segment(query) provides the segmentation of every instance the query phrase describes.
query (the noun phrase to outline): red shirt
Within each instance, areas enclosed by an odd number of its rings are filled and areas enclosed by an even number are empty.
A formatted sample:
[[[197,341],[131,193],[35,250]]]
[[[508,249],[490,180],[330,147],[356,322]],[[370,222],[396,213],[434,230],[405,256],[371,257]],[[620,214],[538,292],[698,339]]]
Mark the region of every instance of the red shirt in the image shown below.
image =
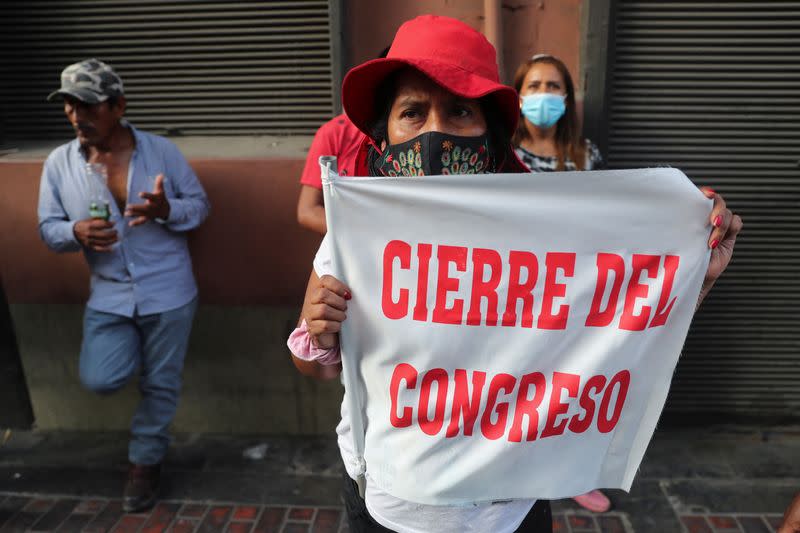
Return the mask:
[[[339,175],[355,176],[356,157],[360,147],[366,136],[342,113],[321,126],[316,133],[308,153],[305,166],[300,180],[301,184],[321,189],[322,187],[318,160],[320,156],[333,155],[337,157],[337,166]]]

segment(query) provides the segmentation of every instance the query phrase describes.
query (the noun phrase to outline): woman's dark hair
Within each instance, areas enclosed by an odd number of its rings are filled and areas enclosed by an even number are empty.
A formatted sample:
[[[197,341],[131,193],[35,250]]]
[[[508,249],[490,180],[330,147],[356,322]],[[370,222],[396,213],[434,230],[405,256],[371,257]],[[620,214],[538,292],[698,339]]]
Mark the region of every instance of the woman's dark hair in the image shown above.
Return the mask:
[[[478,100],[487,125],[487,132],[490,150],[494,153],[495,161],[495,171],[502,171],[511,154],[511,136],[504,126],[501,116],[497,111],[498,107],[490,94]],[[375,121],[369,128],[372,137],[379,146],[384,141],[388,142],[388,118],[396,93],[396,81],[399,75],[404,69],[400,69],[387,76],[378,87],[374,101],[376,106]]]
[[[388,141],[388,118],[396,93],[396,82],[398,75],[403,69],[400,69],[390,74],[378,85],[374,102],[376,112],[373,116],[377,117],[373,123],[369,125],[369,129],[371,136],[379,146],[384,141]]]
[[[580,132],[576,108],[574,83],[565,64],[556,57],[546,55],[542,56],[536,56],[522,63],[516,70],[513,86],[521,96],[523,83],[528,73],[535,64],[549,64],[554,66],[560,73],[565,82],[566,96],[566,111],[556,124],[557,170],[565,170],[565,160],[570,159],[575,165],[578,170],[584,170],[586,158],[586,143]],[[530,137],[524,116],[521,116],[516,133],[513,138],[514,145],[519,146],[522,142]]]
[[[510,132],[506,129],[496,104],[492,96],[488,95],[479,100],[487,126],[487,131],[490,149],[494,151],[496,161],[495,164],[495,172],[503,172],[509,159],[516,156],[512,154],[513,150]]]

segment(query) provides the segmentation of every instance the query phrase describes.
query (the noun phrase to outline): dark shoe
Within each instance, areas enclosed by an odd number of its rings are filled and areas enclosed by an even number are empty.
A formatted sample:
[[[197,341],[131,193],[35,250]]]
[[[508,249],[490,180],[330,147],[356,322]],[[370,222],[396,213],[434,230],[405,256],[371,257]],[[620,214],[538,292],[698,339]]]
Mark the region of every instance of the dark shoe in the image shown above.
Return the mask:
[[[129,468],[127,481],[124,489],[123,498],[123,511],[131,513],[145,511],[152,507],[157,499],[160,482],[161,465],[141,465],[131,464]]]

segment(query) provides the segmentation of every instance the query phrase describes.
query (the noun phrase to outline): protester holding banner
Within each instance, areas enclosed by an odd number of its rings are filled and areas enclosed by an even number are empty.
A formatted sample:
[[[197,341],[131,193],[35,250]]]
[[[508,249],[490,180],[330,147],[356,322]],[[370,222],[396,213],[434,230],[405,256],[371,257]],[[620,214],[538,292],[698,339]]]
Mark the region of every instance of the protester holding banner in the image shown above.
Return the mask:
[[[441,143],[468,143],[485,155],[473,165],[481,172],[493,171],[524,172],[525,168],[514,155],[510,140],[516,126],[518,109],[516,92],[499,82],[495,50],[482,35],[465,24],[445,17],[423,16],[401,25],[386,58],[373,60],[351,70],[343,82],[343,103],[347,115],[370,139],[361,146],[355,176],[417,173],[442,173]],[[344,491],[351,530],[355,532],[378,531],[552,531],[549,502],[518,501],[463,507],[420,505],[398,499],[376,489],[367,476],[366,502],[359,496],[352,467],[352,441],[349,416],[343,401],[342,420],[337,429],[339,444],[348,474]],[[323,246],[317,256],[309,284],[302,323],[289,340],[295,362],[301,372],[318,377],[335,377],[340,371],[337,334],[349,296],[343,284],[329,275],[330,265]],[[420,169],[399,156],[410,148],[420,154]],[[438,51],[434,58],[429,50]]]
[[[367,135],[356,159],[355,176],[405,176],[528,172],[514,153],[511,141],[519,115],[518,93],[499,82],[495,50],[482,35],[462,22],[444,17],[421,16],[400,26],[387,58],[370,61],[351,70],[343,82],[342,95],[345,111],[354,124]],[[394,496],[374,480],[386,473],[372,470],[354,451],[354,423],[364,421],[361,416],[351,416],[348,398],[355,394],[346,387],[341,420],[336,432],[346,471],[344,494],[351,531],[449,532],[473,531],[501,533],[553,531],[549,504],[546,500],[518,499],[495,501],[478,493],[480,503],[457,505],[422,504]],[[304,374],[322,379],[336,377],[342,371],[338,335],[347,312],[347,303],[353,296],[348,286],[332,276],[333,268],[328,233],[314,261],[299,325],[288,341],[296,367]],[[714,227],[708,245],[715,250],[703,286],[703,296],[727,265],[741,221],[726,209],[723,199],[709,190],[704,193],[715,202],[709,221]],[[355,482],[365,479],[365,498],[361,497]],[[406,477],[412,485],[415,478],[412,470]],[[447,485],[448,475],[437,480]]]
[[[534,172],[544,172],[562,170],[596,170],[604,167],[604,161],[596,145],[581,136],[576,109],[574,83],[566,65],[559,59],[551,55],[538,54],[519,65],[514,77],[514,87],[520,95],[521,118],[513,139],[517,156]],[[594,512],[607,512],[611,507],[611,502],[601,491],[596,490],[573,498],[579,505]]]
[[[514,79],[514,87],[520,95],[521,120],[513,139],[518,157],[534,172],[581,170],[596,170],[604,167],[603,159],[596,145],[589,140],[582,138],[576,108],[574,84],[567,68],[561,60],[551,55],[538,54],[518,66]]]

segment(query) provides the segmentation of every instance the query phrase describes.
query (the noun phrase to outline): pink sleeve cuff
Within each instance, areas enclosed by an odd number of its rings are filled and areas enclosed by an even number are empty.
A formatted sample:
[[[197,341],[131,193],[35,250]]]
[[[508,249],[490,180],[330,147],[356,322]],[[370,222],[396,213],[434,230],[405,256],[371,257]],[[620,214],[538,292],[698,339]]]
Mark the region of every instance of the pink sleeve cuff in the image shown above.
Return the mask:
[[[287,341],[287,345],[293,355],[298,358],[307,361],[313,361],[323,365],[334,365],[341,362],[340,350],[338,345],[332,348],[326,349],[315,346],[313,343],[305,320],[303,320],[300,326],[294,329]]]

